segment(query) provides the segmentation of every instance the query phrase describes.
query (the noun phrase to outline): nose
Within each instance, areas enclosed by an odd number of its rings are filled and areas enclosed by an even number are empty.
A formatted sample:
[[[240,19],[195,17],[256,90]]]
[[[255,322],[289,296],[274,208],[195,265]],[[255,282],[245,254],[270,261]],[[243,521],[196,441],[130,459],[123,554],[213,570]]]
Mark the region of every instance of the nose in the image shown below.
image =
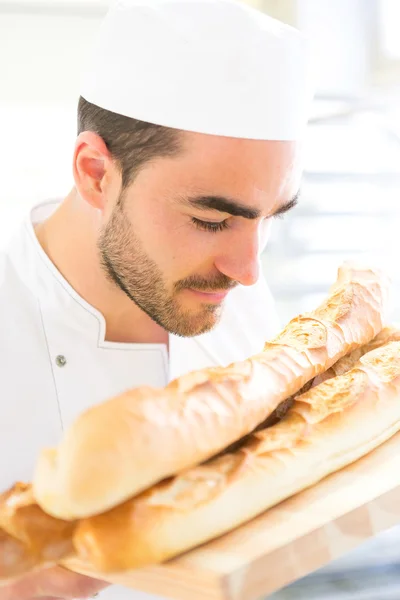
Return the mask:
[[[257,227],[250,232],[238,232],[230,238],[226,238],[222,247],[220,253],[215,261],[215,265],[218,270],[231,279],[245,286],[249,286],[256,283],[258,279],[260,271],[260,232]]]

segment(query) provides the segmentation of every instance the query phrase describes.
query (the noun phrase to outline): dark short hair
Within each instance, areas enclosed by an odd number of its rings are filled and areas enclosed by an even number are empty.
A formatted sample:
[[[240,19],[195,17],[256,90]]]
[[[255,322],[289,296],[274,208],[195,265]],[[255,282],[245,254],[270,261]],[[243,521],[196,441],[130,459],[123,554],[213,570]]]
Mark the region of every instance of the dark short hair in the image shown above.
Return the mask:
[[[122,186],[125,190],[133,181],[139,169],[146,163],[154,158],[164,156],[174,156],[182,150],[182,136],[180,131],[162,126],[156,125],[117,114],[101,108],[80,97],[78,107],[78,135],[84,131],[92,131],[101,137],[121,170],[122,174]]]

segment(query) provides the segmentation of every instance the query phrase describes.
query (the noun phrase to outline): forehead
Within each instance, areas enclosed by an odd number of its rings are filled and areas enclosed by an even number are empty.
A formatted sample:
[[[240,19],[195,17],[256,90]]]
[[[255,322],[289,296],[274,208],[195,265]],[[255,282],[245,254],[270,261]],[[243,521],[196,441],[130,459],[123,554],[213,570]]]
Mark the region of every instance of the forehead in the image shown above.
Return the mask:
[[[274,199],[278,202],[286,200],[298,191],[301,176],[302,158],[301,146],[299,142],[250,140],[190,133],[183,134],[183,152],[169,163],[168,170],[168,178],[171,183],[176,182],[179,186],[186,187],[194,193],[215,194],[239,197],[242,202],[255,203],[262,209],[262,205]]]
[[[160,156],[146,163],[139,172],[132,186],[131,194],[136,197],[172,200],[196,196],[216,196],[232,198],[244,205],[254,208],[266,215],[293,198],[299,190],[302,165],[302,148],[299,142],[249,140],[182,132],[182,151],[172,156]]]

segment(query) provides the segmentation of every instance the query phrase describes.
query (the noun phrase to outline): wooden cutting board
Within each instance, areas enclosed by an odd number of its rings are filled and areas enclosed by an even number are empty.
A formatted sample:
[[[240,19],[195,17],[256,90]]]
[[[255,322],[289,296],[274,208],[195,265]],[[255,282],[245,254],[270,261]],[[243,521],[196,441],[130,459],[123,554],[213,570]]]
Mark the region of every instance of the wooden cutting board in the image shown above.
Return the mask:
[[[135,571],[128,575],[111,577],[112,582],[121,584],[166,598],[181,600],[255,600],[271,593],[325,565],[382,531],[400,523],[400,432],[374,451],[346,468],[328,477],[313,487],[283,502],[252,521],[219,538],[162,565]]]

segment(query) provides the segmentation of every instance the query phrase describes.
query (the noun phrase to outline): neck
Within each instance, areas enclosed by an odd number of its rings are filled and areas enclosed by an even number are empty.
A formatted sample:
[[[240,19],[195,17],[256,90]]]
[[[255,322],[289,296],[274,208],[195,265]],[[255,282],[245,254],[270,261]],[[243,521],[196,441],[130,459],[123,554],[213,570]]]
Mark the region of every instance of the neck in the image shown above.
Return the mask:
[[[93,218],[93,210],[80,199],[74,189],[50,218],[35,229],[38,240],[46,254],[61,274],[82,298],[103,315],[106,323],[106,341],[128,343],[168,343],[168,333],[158,325],[118,288],[108,280],[102,268],[97,248],[98,227]]]

